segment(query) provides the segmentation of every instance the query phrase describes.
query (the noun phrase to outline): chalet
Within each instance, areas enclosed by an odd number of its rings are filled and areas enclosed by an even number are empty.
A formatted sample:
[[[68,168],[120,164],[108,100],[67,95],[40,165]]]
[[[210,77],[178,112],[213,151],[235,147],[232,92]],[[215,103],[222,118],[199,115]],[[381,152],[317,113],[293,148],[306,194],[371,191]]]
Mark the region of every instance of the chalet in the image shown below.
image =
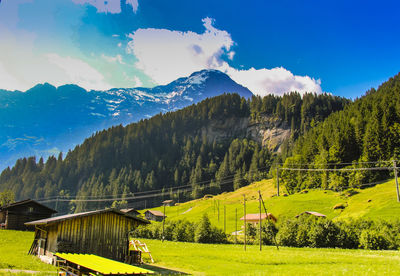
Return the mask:
[[[159,221],[163,221],[166,217],[163,212],[152,210],[147,210],[145,213],[145,218],[148,220]]]
[[[100,210],[66,215],[29,222],[25,224],[35,226],[35,237],[30,250],[28,254],[38,255],[43,259],[47,258],[48,262],[54,261],[54,253],[68,253],[91,254],[120,261],[124,261],[128,254],[129,238],[129,233],[142,224],[149,224],[150,222],[141,218],[129,215],[115,209]]]
[[[134,216],[140,216],[140,212],[133,208],[129,208],[125,209],[120,209],[120,211],[126,214]]]
[[[52,215],[58,211],[52,209],[33,200],[28,199],[21,201],[17,202],[7,205],[0,207],[0,222],[1,228],[17,230],[34,230],[34,226],[26,226],[25,223],[31,221],[48,218],[52,216]]]
[[[260,214],[258,213],[254,213],[256,214],[245,214],[247,215],[242,217],[239,219],[247,222],[245,223],[250,223],[255,224],[259,223],[260,219]],[[275,222],[278,220],[270,213],[261,213],[261,220],[271,219],[271,220]]]

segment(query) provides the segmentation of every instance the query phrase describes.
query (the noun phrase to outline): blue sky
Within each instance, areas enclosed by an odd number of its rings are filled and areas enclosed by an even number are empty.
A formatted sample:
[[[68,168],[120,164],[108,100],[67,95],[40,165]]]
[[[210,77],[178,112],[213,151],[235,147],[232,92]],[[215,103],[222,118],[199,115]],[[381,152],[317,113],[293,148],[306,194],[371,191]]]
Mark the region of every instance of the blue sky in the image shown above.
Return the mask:
[[[261,96],[270,93],[280,94],[294,90],[301,92],[329,92],[337,95],[354,98],[363,95],[368,88],[375,87],[400,71],[400,25],[397,15],[400,5],[395,1],[258,1],[118,0],[2,0],[0,4],[0,88],[11,90],[26,90],[38,83],[48,82],[57,85],[75,83],[87,89],[108,89],[114,87],[152,86],[169,82],[198,70],[208,68],[224,71],[233,79]]]

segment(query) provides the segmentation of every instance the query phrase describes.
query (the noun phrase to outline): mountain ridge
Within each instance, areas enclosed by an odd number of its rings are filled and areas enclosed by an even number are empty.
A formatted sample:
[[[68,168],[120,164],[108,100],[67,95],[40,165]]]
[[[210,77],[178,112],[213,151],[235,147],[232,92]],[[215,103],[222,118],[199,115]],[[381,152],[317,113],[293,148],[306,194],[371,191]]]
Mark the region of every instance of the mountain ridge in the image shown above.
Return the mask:
[[[38,84],[25,92],[0,90],[0,152],[2,157],[0,161],[0,168],[12,165],[19,157],[36,155],[47,157],[58,152],[65,152],[72,148],[94,133],[118,124],[125,125],[158,114],[176,110],[200,101],[206,98],[226,93],[237,93],[246,98],[250,98],[253,94],[246,88],[236,83],[225,74],[215,70],[203,70],[193,73],[187,77],[180,78],[166,85],[149,88],[117,88],[101,91],[92,90],[88,91],[74,84],[68,84],[56,87],[48,83]]]

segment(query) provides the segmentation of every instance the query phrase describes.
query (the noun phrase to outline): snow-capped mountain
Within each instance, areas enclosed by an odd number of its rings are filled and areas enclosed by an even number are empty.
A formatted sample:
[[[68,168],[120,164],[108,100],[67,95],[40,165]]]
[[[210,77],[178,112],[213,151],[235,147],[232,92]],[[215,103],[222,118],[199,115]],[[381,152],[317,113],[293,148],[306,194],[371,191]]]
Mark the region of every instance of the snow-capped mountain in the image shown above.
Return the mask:
[[[253,94],[246,88],[236,83],[225,74],[215,70],[202,70],[184,78],[180,78],[167,85],[150,88],[116,88],[106,91],[87,91],[77,85],[65,85],[57,88],[49,84],[40,84],[25,92],[0,90],[0,169],[12,165],[18,158],[35,155],[47,157],[51,155],[57,155],[59,151],[65,152],[72,148],[97,131],[116,125],[130,123],[150,117],[161,112],[173,111],[198,102],[206,98],[215,96],[225,93],[236,93],[248,99]]]

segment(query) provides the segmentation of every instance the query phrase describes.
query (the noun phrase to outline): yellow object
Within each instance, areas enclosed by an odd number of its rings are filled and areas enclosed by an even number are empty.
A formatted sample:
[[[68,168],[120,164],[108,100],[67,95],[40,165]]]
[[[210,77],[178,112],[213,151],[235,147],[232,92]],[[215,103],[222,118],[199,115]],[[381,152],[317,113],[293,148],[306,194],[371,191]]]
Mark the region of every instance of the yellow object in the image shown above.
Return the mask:
[[[154,274],[153,271],[130,265],[112,260],[95,255],[89,254],[82,254],[60,253],[54,254],[58,257],[81,266],[102,274]]]

